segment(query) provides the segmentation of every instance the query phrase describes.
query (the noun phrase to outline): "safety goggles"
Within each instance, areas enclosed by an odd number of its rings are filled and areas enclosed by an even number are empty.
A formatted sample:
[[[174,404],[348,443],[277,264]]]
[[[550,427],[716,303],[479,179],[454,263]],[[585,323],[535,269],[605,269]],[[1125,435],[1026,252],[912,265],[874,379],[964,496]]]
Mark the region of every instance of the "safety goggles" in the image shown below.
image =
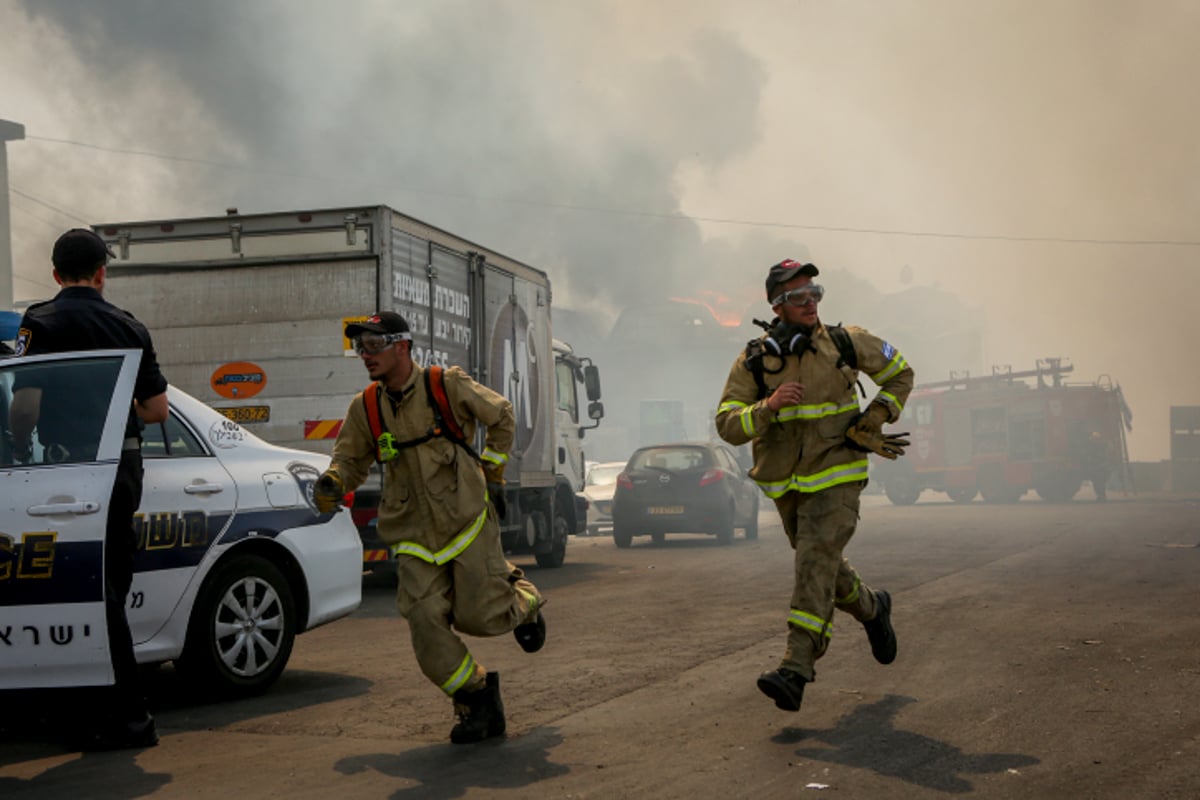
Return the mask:
[[[411,341],[411,333],[390,333],[386,334],[374,333],[365,333],[352,339],[355,352],[360,355],[366,354],[371,355],[378,354],[393,344],[403,341]]]
[[[810,284],[784,292],[771,301],[771,306],[787,305],[797,307],[802,307],[819,302],[823,298],[824,290],[820,284]]]

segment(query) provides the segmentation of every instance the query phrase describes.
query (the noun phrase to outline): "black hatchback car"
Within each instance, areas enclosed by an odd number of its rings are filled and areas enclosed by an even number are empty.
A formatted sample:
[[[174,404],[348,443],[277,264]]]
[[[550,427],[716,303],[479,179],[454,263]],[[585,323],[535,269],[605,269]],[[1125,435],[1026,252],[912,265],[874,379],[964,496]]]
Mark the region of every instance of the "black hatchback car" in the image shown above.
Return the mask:
[[[661,543],[667,533],[681,532],[714,534],[721,545],[732,542],[735,528],[744,528],[746,539],[756,539],[758,534],[759,489],[747,478],[732,449],[721,443],[680,442],[643,447],[634,452],[617,480],[612,509],[614,541],[618,547],[630,547],[634,536],[651,535],[655,543]]]

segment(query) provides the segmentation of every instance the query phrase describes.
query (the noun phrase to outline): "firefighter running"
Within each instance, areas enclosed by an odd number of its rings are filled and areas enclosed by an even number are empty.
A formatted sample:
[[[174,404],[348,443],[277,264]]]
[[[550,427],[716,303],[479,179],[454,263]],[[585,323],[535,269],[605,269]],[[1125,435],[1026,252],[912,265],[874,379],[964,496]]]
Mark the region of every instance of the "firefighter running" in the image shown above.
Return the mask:
[[[455,631],[475,636],[495,636],[512,631],[525,652],[539,651],[546,640],[541,595],[520,569],[505,561],[496,514],[503,516],[503,474],[516,425],[509,400],[471,379],[458,367],[447,369],[435,386],[426,380],[426,370],[412,361],[409,325],[398,313],[381,312],[360,323],[352,323],[344,329],[378,388],[354,397],[334,446],[332,464],[317,482],[313,496],[323,514],[335,510],[346,493],[362,484],[373,461],[380,461],[384,474],[377,531],[397,560],[399,613],[407,620],[415,655],[424,675],[452,699],[458,719],[449,736],[454,743],[469,743],[504,734],[506,726],[497,675],[476,661]],[[477,459],[467,443],[474,440],[477,423],[486,426],[485,448]],[[368,409],[364,394],[373,396],[378,405]],[[453,419],[447,419],[430,393],[440,401]],[[448,433],[461,428],[461,439]],[[373,421],[384,430],[372,432]]]
[[[794,554],[795,569],[785,653],[778,669],[759,676],[758,687],[782,710],[799,711],[805,686],[815,678],[814,662],[824,654],[832,636],[834,607],[848,613],[864,625],[874,657],[881,665],[893,662],[897,651],[889,593],[865,585],[842,553],[853,534],[859,517],[859,496],[867,481],[869,451],[892,460],[904,453],[907,434],[884,434],[881,425],[897,420],[914,382],[913,371],[896,348],[863,329],[822,325],[816,309],[824,290],[811,280],[819,274],[815,265],[786,260],[771,267],[766,280],[766,294],[776,317],[765,336],[751,342],[735,361],[723,391],[715,422],[720,436],[733,445],[753,442],[754,465],[749,474],[777,507]],[[862,413],[855,392],[859,369],[881,388]]]

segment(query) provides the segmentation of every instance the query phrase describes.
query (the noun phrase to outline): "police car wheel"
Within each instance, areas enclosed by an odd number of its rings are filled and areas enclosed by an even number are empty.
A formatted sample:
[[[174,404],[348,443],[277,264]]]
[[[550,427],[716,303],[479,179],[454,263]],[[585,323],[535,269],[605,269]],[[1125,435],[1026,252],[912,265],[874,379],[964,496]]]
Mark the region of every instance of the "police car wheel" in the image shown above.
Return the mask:
[[[257,555],[235,556],[214,570],[201,589],[191,615],[185,648],[176,666],[202,688],[221,696],[240,696],[262,692],[276,680],[286,665],[293,646],[296,627],[295,603],[288,581],[274,564]]]

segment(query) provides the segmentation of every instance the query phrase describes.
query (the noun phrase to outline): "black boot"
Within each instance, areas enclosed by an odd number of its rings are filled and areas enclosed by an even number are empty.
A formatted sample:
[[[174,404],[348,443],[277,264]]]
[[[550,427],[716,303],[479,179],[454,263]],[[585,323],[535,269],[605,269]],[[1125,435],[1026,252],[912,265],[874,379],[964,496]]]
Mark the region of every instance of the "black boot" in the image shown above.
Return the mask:
[[[452,743],[461,744],[478,742],[490,737],[501,736],[505,733],[506,725],[499,687],[498,672],[487,672],[484,688],[469,692],[461,690],[453,696],[455,712],[458,716],[458,722],[451,731],[450,738]]]
[[[517,641],[525,652],[530,653],[536,652],[542,648],[545,642],[546,634],[546,625],[543,614],[538,610],[536,621],[522,624],[513,629],[514,635]]]
[[[781,668],[772,672],[763,673],[758,679],[757,686],[763,693],[774,701],[777,708],[789,711],[799,711],[801,704],[805,685],[808,681],[798,673],[789,669]]]
[[[890,621],[891,601],[889,592],[882,590],[875,591],[877,607],[877,613],[875,618],[862,623],[866,630],[874,658],[881,664],[890,664],[895,660],[897,652],[897,641],[895,632]]]

